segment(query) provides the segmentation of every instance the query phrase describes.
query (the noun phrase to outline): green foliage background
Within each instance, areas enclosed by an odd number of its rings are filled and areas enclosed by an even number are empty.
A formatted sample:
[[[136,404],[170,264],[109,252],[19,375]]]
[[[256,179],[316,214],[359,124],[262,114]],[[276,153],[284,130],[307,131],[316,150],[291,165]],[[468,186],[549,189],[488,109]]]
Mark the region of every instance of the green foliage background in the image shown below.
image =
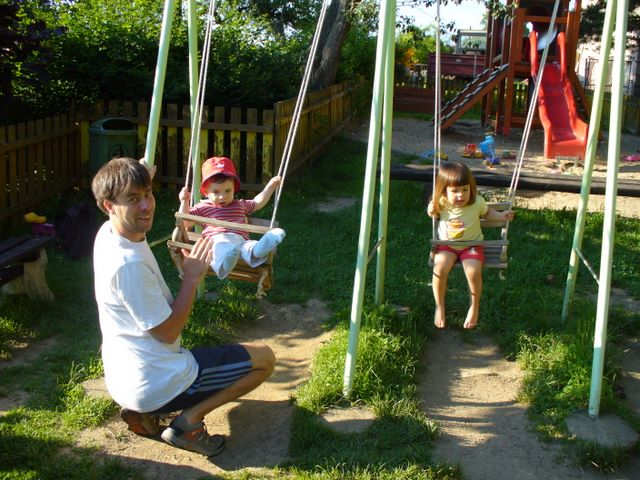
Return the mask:
[[[16,65],[12,70],[10,85],[2,93],[4,97],[13,99],[11,111],[7,115],[6,121],[17,121],[68,110],[71,104],[91,104],[101,99],[149,100],[152,92],[164,2],[160,0],[8,0],[18,5],[21,13],[13,18],[16,31],[24,30],[23,24],[39,21],[46,25],[38,45],[22,63],[26,64],[47,56],[46,70],[27,74]],[[271,13],[251,7],[254,2],[232,0],[218,3],[207,80],[207,104],[261,107],[271,106],[275,101],[296,96],[315,25],[320,0],[304,0],[305,8],[298,7],[297,14],[281,34],[282,25],[275,26]],[[166,102],[187,103],[189,97],[188,64],[187,13],[183,5],[175,10],[163,98]],[[337,81],[361,75],[368,76],[373,64],[375,41],[358,16],[354,16],[344,50],[343,62]],[[202,41],[207,2],[198,2],[200,47]]]

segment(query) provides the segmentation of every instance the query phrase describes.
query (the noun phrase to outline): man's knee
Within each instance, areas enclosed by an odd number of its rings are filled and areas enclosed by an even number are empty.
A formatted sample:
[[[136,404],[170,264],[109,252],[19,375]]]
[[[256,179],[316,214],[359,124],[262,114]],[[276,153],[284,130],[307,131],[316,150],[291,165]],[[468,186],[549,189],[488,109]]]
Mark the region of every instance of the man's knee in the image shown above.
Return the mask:
[[[276,360],[274,352],[269,346],[262,344],[243,344],[244,348],[246,349],[250,356],[253,368],[257,370],[264,370],[266,373],[266,377],[270,376],[274,369]]]

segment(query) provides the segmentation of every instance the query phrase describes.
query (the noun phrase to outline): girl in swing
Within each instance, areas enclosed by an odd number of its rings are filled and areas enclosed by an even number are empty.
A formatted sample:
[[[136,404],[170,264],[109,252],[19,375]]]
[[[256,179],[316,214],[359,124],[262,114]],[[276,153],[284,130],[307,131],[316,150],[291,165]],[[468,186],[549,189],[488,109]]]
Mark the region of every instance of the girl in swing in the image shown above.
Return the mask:
[[[467,166],[461,163],[443,163],[438,171],[433,197],[426,210],[429,216],[438,219],[438,239],[453,241],[483,241],[483,236],[480,224],[480,218],[505,221],[513,219],[514,213],[510,210],[499,212],[487,206],[486,202],[477,192],[475,179]],[[445,298],[449,272],[457,261],[461,262],[468,283],[470,294],[470,305],[463,327],[467,329],[475,328],[478,322],[480,300],[482,289],[482,268],[484,261],[484,251],[482,245],[471,246],[437,245],[433,260],[433,277],[432,282],[435,301],[434,323],[437,328],[446,327]]]

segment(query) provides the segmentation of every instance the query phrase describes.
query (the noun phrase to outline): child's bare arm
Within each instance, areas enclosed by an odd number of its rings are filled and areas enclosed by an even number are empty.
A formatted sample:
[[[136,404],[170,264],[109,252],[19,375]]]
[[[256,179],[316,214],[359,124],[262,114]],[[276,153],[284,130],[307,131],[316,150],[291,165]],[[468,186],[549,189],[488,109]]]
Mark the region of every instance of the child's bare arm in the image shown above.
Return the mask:
[[[498,211],[493,208],[489,207],[484,217],[485,219],[495,221],[509,221],[513,220],[514,216],[513,210]]]
[[[262,191],[253,198],[256,204],[255,211],[259,210],[265,206],[268,202],[273,194],[275,190],[281,182],[281,176],[276,176],[270,179],[270,180]]]

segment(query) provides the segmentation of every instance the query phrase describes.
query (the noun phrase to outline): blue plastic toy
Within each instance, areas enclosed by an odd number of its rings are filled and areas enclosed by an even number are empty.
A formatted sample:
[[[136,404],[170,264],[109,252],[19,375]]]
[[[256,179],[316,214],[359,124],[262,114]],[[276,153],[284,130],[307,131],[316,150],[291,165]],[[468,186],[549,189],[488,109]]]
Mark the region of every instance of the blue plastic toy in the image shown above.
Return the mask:
[[[495,165],[500,163],[496,155],[495,150],[494,143],[494,139],[492,135],[486,135],[485,140],[478,145],[482,153],[484,154],[485,158],[490,165]]]

